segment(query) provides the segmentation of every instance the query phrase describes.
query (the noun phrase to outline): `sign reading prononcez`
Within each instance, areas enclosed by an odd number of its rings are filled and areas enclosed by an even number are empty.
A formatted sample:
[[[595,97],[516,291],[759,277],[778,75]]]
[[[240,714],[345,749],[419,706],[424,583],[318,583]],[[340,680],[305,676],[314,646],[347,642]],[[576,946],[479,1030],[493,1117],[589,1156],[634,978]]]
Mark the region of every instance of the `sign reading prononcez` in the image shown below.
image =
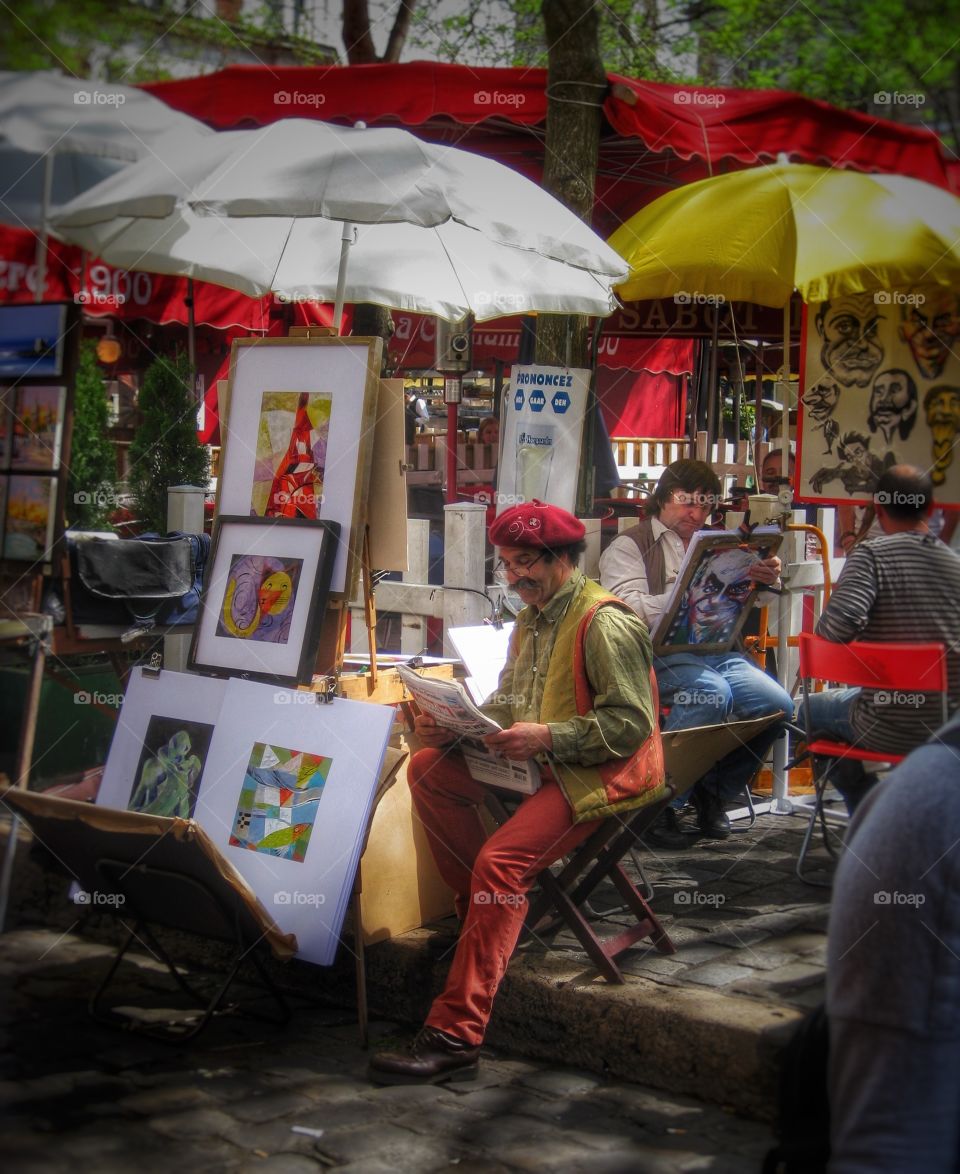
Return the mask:
[[[590,374],[587,370],[535,365],[513,367],[509,390],[504,399],[503,419],[504,441],[496,495],[498,513],[516,504],[536,499],[575,511],[581,445]]]

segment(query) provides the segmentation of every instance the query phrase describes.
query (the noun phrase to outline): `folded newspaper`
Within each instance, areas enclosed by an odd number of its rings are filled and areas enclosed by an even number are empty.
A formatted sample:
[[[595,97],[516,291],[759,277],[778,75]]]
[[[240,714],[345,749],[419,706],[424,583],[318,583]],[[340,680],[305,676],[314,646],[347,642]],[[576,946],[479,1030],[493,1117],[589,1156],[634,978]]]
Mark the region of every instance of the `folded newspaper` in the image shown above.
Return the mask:
[[[460,739],[459,746],[472,777],[477,781],[529,794],[534,793],[540,786],[540,768],[534,760],[520,761],[509,760],[497,755],[486,747],[481,740],[486,735],[500,731],[502,727],[479,710],[460,683],[452,680],[423,677],[404,665],[397,665],[397,671],[406,688],[422,712],[431,716],[440,725],[454,732]]]

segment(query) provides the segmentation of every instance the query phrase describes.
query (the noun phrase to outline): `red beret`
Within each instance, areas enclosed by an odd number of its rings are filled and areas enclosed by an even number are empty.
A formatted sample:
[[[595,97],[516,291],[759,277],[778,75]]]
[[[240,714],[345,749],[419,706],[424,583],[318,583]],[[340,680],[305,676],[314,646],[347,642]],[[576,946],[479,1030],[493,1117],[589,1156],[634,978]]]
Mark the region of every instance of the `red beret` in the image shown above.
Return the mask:
[[[490,526],[488,532],[491,543],[496,546],[544,548],[556,548],[573,544],[584,538],[585,528],[581,521],[564,509],[534,499],[529,502],[512,507],[500,514]]]

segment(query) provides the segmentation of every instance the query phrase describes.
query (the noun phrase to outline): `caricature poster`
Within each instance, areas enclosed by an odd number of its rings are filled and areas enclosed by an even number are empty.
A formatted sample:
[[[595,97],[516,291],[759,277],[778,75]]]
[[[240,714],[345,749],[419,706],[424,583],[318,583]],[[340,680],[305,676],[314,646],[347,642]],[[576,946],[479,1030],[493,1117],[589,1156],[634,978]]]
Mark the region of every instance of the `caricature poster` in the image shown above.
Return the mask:
[[[960,504],[960,362],[960,290],[919,289],[853,294],[806,306],[798,455],[798,498],[837,504],[871,498],[883,470],[896,463],[908,463],[930,471],[939,504]]]

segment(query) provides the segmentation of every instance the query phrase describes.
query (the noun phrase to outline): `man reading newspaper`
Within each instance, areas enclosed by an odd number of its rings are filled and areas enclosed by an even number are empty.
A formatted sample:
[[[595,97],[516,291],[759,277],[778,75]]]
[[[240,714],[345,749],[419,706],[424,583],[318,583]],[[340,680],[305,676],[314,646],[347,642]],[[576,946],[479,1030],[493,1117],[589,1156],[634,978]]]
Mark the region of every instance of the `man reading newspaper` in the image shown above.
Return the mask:
[[[663,794],[664,778],[650,640],[644,623],[627,606],[581,574],[577,566],[584,547],[584,525],[565,510],[536,500],[504,511],[490,526],[490,540],[499,548],[500,568],[525,605],[518,618],[496,693],[480,708],[504,728],[483,738],[488,748],[510,760],[538,759],[542,783],[488,839],[480,814],[485,788],[471,776],[456,745],[456,735],[425,714],[416,719],[415,732],[426,747],[413,756],[408,772],[414,802],[441,874],[454,891],[461,929],[447,982],[408,1053],[376,1053],[371,1062],[371,1077],[382,1084],[472,1079],[477,1073],[479,1052],[497,990],[523,926],[527,905],[526,894],[538,872],[574,849],[595,829],[597,820],[653,802]]]

